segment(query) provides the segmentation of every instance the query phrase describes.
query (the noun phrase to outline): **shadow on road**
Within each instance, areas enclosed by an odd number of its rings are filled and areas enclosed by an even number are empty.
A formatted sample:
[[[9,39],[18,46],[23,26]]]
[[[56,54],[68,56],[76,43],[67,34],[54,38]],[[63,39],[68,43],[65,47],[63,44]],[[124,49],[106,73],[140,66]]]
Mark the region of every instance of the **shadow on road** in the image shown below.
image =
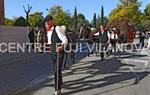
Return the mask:
[[[137,79],[137,75],[139,77],[138,80],[140,81],[147,76],[150,72],[143,71],[141,72],[131,72],[129,68],[130,67],[135,67],[135,65],[128,64],[124,63],[122,63],[121,58],[115,58],[111,59],[107,59],[103,61],[99,60],[93,61],[85,61],[81,63],[80,62],[76,65],[72,67],[74,68],[69,69],[69,72],[65,72],[63,77],[68,77],[72,78],[72,80],[68,79],[69,80],[65,80],[63,88],[67,90],[67,92],[64,92],[63,95],[70,95],[85,91],[91,90],[99,88],[102,88],[113,85],[114,84],[119,84],[126,81],[131,80],[135,80]],[[33,95],[34,92],[39,90],[42,88],[50,87],[54,87],[54,83],[50,82],[54,79],[49,79],[49,80],[25,92],[28,94],[26,94],[24,93],[23,95]],[[133,83],[129,82],[127,82],[127,85],[120,87],[116,88],[112,88],[112,90],[116,90],[122,88],[127,87],[134,84],[134,82]],[[124,57],[122,58],[139,57],[145,57],[145,55],[129,55],[128,57]],[[109,92],[110,91],[106,91],[99,93],[93,95],[97,95]],[[69,76],[73,76],[74,75],[78,76],[78,78],[73,79],[74,78]],[[99,77],[97,76],[102,76],[100,75],[106,75],[103,77]],[[82,58],[86,56],[84,55],[82,55],[84,56],[79,58]],[[18,95],[22,95],[23,94],[16,94]],[[87,75],[85,76],[80,76],[82,75]]]

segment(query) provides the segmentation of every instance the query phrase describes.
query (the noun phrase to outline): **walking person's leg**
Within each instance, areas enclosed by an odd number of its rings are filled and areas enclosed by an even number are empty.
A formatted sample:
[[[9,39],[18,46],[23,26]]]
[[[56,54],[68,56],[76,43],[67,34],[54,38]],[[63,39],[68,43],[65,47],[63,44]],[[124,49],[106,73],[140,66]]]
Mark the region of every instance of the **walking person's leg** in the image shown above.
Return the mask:
[[[106,51],[107,58],[110,54],[109,43],[105,43],[104,48],[105,53]]]
[[[116,39],[114,42],[114,51],[116,54]]]
[[[101,60],[105,59],[104,58],[104,44],[102,42],[100,45],[101,49],[100,47],[100,52]]]
[[[64,58],[63,63],[64,61],[63,65],[63,68],[66,69],[67,64],[68,54],[66,51],[64,54]]]
[[[61,88],[63,83],[62,76],[62,68],[64,56],[64,53],[60,53],[62,54],[55,55],[57,56],[57,61],[56,59],[57,63],[55,63],[55,95],[61,95]],[[57,69],[57,67],[58,67],[58,68]]]
[[[116,44],[114,39],[112,42],[113,51],[115,54],[116,50]]]
[[[142,47],[144,47],[144,37],[142,37]]]

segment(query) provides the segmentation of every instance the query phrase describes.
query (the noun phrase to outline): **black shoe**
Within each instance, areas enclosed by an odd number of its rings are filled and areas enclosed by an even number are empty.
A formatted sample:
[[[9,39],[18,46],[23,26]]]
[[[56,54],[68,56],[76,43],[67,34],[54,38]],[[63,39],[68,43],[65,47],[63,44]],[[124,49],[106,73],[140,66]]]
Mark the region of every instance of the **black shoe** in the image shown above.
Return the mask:
[[[138,84],[139,82],[139,78],[136,78],[134,84]]]

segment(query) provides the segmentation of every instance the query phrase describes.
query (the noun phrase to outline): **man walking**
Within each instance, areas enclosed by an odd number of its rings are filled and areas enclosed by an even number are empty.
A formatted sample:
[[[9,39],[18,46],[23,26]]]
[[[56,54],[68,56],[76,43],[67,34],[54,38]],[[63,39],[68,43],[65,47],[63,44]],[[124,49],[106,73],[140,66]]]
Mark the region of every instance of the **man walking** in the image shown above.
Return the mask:
[[[45,25],[47,32],[48,44],[50,44],[50,48],[51,52],[50,53],[50,60],[53,65],[54,65],[55,81],[55,95],[61,95],[61,87],[63,82],[62,79],[62,68],[64,56],[64,49],[68,42],[68,40],[66,36],[62,31],[61,27],[59,26],[55,26],[53,19],[51,16],[47,16],[45,19]]]
[[[105,59],[104,58],[104,53],[105,51],[108,57],[108,46],[110,42],[110,34],[108,30],[102,25],[100,25],[99,31],[95,34],[93,34],[99,36],[100,50],[100,52],[101,60]]]
[[[28,30],[30,30],[28,35],[29,41],[30,39],[30,43],[32,47],[33,49],[34,47],[34,42],[35,38],[34,29],[32,28],[30,29]],[[28,45],[27,47],[29,47]]]

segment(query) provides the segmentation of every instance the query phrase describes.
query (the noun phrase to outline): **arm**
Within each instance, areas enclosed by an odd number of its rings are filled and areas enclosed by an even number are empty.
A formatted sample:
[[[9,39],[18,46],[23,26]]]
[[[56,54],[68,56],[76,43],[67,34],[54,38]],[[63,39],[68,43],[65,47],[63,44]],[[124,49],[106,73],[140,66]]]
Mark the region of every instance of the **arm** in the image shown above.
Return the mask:
[[[116,34],[116,39],[118,39],[118,34]]]
[[[62,29],[58,26],[56,26],[56,32],[59,38],[62,42],[62,45],[64,45],[68,44],[68,40],[66,36],[62,31]]]
[[[108,30],[107,33],[108,39],[107,43],[111,42],[110,41],[110,38],[111,36]]]
[[[94,34],[94,36],[98,36],[99,34],[99,30],[98,32]]]
[[[62,42],[60,47],[58,47],[57,52],[59,52],[63,51],[64,47],[66,47],[68,43],[68,40],[65,34],[63,32],[62,34],[62,29],[58,26],[56,26],[55,30],[56,28],[56,32],[59,38]]]

